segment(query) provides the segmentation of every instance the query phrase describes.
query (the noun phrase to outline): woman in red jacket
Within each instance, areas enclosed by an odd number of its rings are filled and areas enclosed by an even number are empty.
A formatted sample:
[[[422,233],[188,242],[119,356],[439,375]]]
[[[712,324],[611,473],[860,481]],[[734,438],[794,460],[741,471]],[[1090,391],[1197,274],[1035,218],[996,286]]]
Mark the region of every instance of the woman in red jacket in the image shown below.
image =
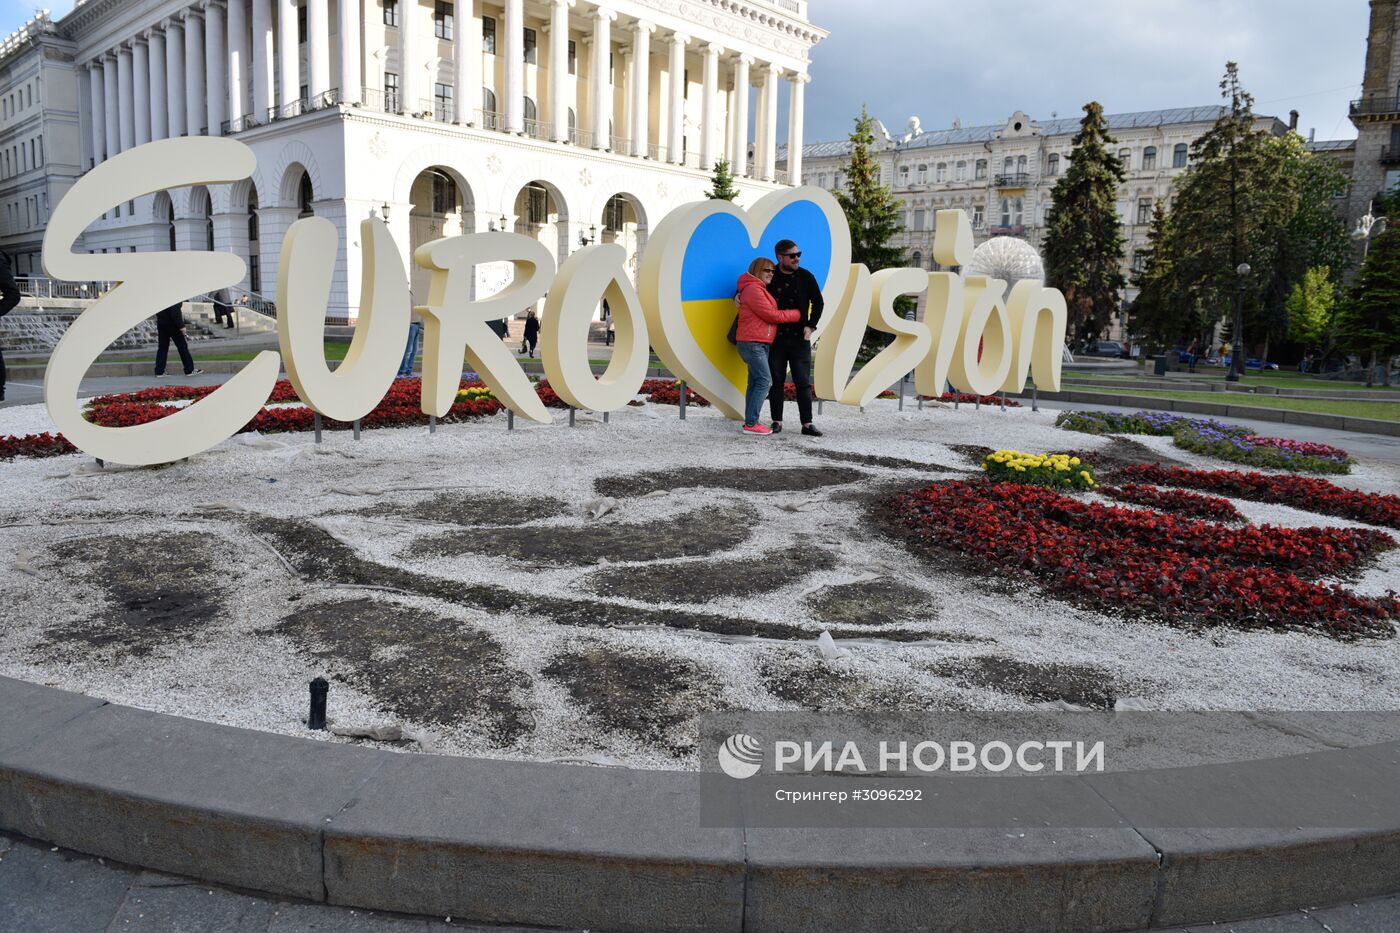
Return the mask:
[[[770,347],[775,337],[777,324],[794,323],[800,319],[802,313],[795,309],[779,310],[767,287],[775,271],[773,261],[759,257],[752,262],[747,272],[739,277],[737,285],[739,308],[736,336],[738,350],[748,367],[748,379],[745,397],[745,418],[742,430],[748,434],[767,435],[772,433],[770,429],[758,423],[762,404],[772,384],[768,360]]]

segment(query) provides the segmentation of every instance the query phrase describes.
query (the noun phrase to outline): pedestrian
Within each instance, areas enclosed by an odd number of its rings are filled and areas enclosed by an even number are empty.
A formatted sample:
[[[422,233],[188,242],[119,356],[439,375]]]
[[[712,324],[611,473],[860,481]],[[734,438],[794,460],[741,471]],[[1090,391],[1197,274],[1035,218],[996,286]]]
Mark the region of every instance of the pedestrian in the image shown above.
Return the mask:
[[[20,302],[21,296],[18,286],[14,279],[12,266],[9,255],[0,250],[0,317],[5,316]],[[0,348],[0,401],[5,400],[5,389],[7,377],[7,373],[3,355],[3,348]]]
[[[748,369],[743,432],[755,435],[770,435],[773,430],[758,423],[764,397],[768,394],[773,382],[770,371],[770,350],[780,324],[799,322],[801,315],[797,309],[780,310],[767,286],[775,274],[774,262],[761,256],[753,261],[746,272],[740,276],[737,283],[739,310],[735,330],[736,346]]]
[[[522,354],[528,347],[528,354],[532,359],[535,354],[540,328],[539,320],[534,309],[532,308],[527,311],[524,327],[522,345]]]
[[[800,267],[801,252],[794,241],[785,238],[776,244],[777,268],[767,287],[779,310],[795,310],[800,313],[796,321],[779,324],[771,346],[769,359],[772,382],[769,397],[772,433],[779,433],[782,428],[786,374],[790,366],[795,386],[802,434],[817,437],[823,434],[812,423],[811,340],[824,308],[824,303],[820,288],[811,272]]]
[[[610,306],[606,298],[603,298],[601,302],[602,315],[605,331],[605,346],[611,346],[614,338],[614,332]]]
[[[158,340],[158,348],[155,366],[155,377],[164,378],[170,344],[174,343],[183,365],[185,376],[203,374],[203,370],[195,367],[186,339],[186,326],[181,310],[181,303],[176,303],[159,312],[156,317]]]
[[[414,364],[422,342],[423,334],[423,325],[420,313],[415,308],[411,313],[411,321],[409,327],[406,346],[396,378],[408,378],[412,376]]]
[[[223,326],[227,329],[231,329],[235,327],[234,312],[229,292],[226,288],[220,288],[210,295],[213,302],[215,322],[216,327],[222,321],[226,320]]]

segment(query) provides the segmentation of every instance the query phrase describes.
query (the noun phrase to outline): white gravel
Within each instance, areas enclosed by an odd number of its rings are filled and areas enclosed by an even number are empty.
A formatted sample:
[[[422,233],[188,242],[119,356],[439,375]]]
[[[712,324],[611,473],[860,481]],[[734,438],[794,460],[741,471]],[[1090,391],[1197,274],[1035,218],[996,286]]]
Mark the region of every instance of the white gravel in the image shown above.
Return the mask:
[[[361,443],[338,431],[317,448],[309,434],[238,437],[195,459],[161,468],[100,470],[84,455],[0,463],[0,673],[157,711],[274,732],[303,735],[307,681],[319,674],[332,678],[332,718],[343,725],[401,722],[437,753],[694,768],[694,761],[604,728],[543,670],[561,651],[588,646],[682,659],[701,667],[718,687],[694,701],[713,709],[783,710],[800,708],[769,693],[759,672],[765,664],[820,661],[815,639],[823,627],[808,618],[802,599],[821,586],[880,577],[923,589],[938,609],[934,617],[908,623],[931,633],[927,643],[865,642],[838,664],[855,675],[854,705],[902,696],[905,708],[1030,709],[1028,701],[932,673],[939,662],[987,655],[1103,668],[1130,695],[1157,709],[1400,710],[1400,640],[1345,642],[1299,633],[1190,632],[1083,611],[1020,586],[1008,591],[912,557],[893,542],[854,534],[862,512],[836,486],[809,492],[754,494],[699,488],[619,501],[602,525],[664,520],[707,505],[745,503],[759,514],[750,538],[729,555],[761,560],[803,538],[838,555],[835,567],[754,599],[725,599],[687,608],[807,626],[811,640],[724,639],[671,629],[626,630],[565,627],[519,613],[486,613],[421,596],[333,587],[297,579],[265,544],[207,509],[221,507],[314,521],[368,559],[440,577],[574,598],[589,597],[579,582],[597,567],[536,566],[491,556],[412,557],[412,542],[450,527],[354,513],[381,503],[409,504],[445,491],[555,496],[571,504],[571,513],[537,524],[585,527],[595,478],[690,467],[852,466],[882,480],[918,481],[929,476],[808,458],[805,447],[909,459],[964,470],[975,466],[946,445],[971,444],[1039,451],[1097,448],[1111,441],[1053,428],[1054,412],[928,405],[921,411],[880,400],[864,412],[829,404],[819,422],[828,435],[815,441],[795,433],[753,439],[711,411],[691,407],[683,424],[669,407],[646,406],[613,413],[610,425],[585,412],[571,431],[562,412],[551,427],[522,422],[507,433],[503,415],[464,425],[365,431]],[[291,608],[367,595],[393,607],[417,607],[493,637],[530,684],[513,695],[535,726],[516,746],[498,747],[478,722],[444,728],[397,717],[338,660],[313,656],[270,630]],[[228,612],[191,639],[172,638],[144,657],[78,643],[45,644],[50,632],[104,615],[103,593],[77,583],[52,549],[69,538],[118,533],[149,539],[178,531],[207,535]],[[1236,502],[1249,520],[1291,526],[1356,524],[1277,505]],[[1371,596],[1400,588],[1400,552],[1392,552],[1351,586]],[[0,435],[53,430],[42,405],[0,409]],[[1362,463],[1344,484],[1378,491],[1396,489],[1400,470],[1385,463]],[[1133,438],[1201,468],[1222,464],[1178,450],[1165,438]],[[12,570],[26,551],[38,575]],[[936,641],[943,632],[986,641]],[[385,659],[412,646],[379,646]]]

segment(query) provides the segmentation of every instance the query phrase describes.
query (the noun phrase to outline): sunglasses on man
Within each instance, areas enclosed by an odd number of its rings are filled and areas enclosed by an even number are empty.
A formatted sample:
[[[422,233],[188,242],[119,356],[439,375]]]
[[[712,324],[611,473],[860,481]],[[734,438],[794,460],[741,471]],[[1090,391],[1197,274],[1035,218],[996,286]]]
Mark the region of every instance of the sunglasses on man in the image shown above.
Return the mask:
[[[781,258],[800,258],[802,254],[799,250],[792,252],[781,254]]]

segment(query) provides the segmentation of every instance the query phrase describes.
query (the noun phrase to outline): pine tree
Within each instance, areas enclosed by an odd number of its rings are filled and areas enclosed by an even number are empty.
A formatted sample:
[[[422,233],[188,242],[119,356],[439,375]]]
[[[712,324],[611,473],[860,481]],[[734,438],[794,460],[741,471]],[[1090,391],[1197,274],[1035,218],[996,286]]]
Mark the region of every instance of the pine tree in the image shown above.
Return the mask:
[[[1121,267],[1125,244],[1117,209],[1118,194],[1125,177],[1125,166],[1108,147],[1116,142],[1108,133],[1101,104],[1092,101],[1084,106],[1085,115],[1074,141],[1068,169],[1052,190],[1053,203],[1046,217],[1047,228],[1044,251],[1047,283],[1063,292],[1069,309],[1069,332],[1079,339],[1090,339],[1105,328],[1118,303],[1125,282]]]
[[[1154,205],[1147,246],[1137,252],[1141,265],[1135,273],[1132,282],[1139,292],[1131,307],[1131,315],[1135,331],[1144,334],[1149,342],[1159,348],[1169,347],[1179,340],[1188,329],[1183,308],[1170,298],[1170,255],[1164,248],[1168,234],[1168,218],[1162,201],[1158,200]]]
[[[905,250],[890,242],[903,232],[902,208],[889,186],[882,182],[879,164],[872,154],[874,143],[874,121],[864,106],[851,135],[852,151],[846,170],[846,191],[836,191],[836,197],[847,218],[852,242],[851,262],[866,265],[872,272],[905,265]],[[858,356],[860,362],[868,361],[893,338],[868,326]],[[895,300],[895,310],[902,315],[915,307],[912,300],[903,296]]]
[[[715,162],[711,190],[706,192],[706,198],[724,200],[733,202],[740,192],[733,186],[734,180],[729,161],[721,159]]]
[[[1384,360],[1383,384],[1390,385],[1390,357],[1400,350],[1400,225],[1388,229],[1372,241],[1338,323],[1339,341],[1345,348],[1370,355],[1366,385],[1373,385],[1378,360]]]

